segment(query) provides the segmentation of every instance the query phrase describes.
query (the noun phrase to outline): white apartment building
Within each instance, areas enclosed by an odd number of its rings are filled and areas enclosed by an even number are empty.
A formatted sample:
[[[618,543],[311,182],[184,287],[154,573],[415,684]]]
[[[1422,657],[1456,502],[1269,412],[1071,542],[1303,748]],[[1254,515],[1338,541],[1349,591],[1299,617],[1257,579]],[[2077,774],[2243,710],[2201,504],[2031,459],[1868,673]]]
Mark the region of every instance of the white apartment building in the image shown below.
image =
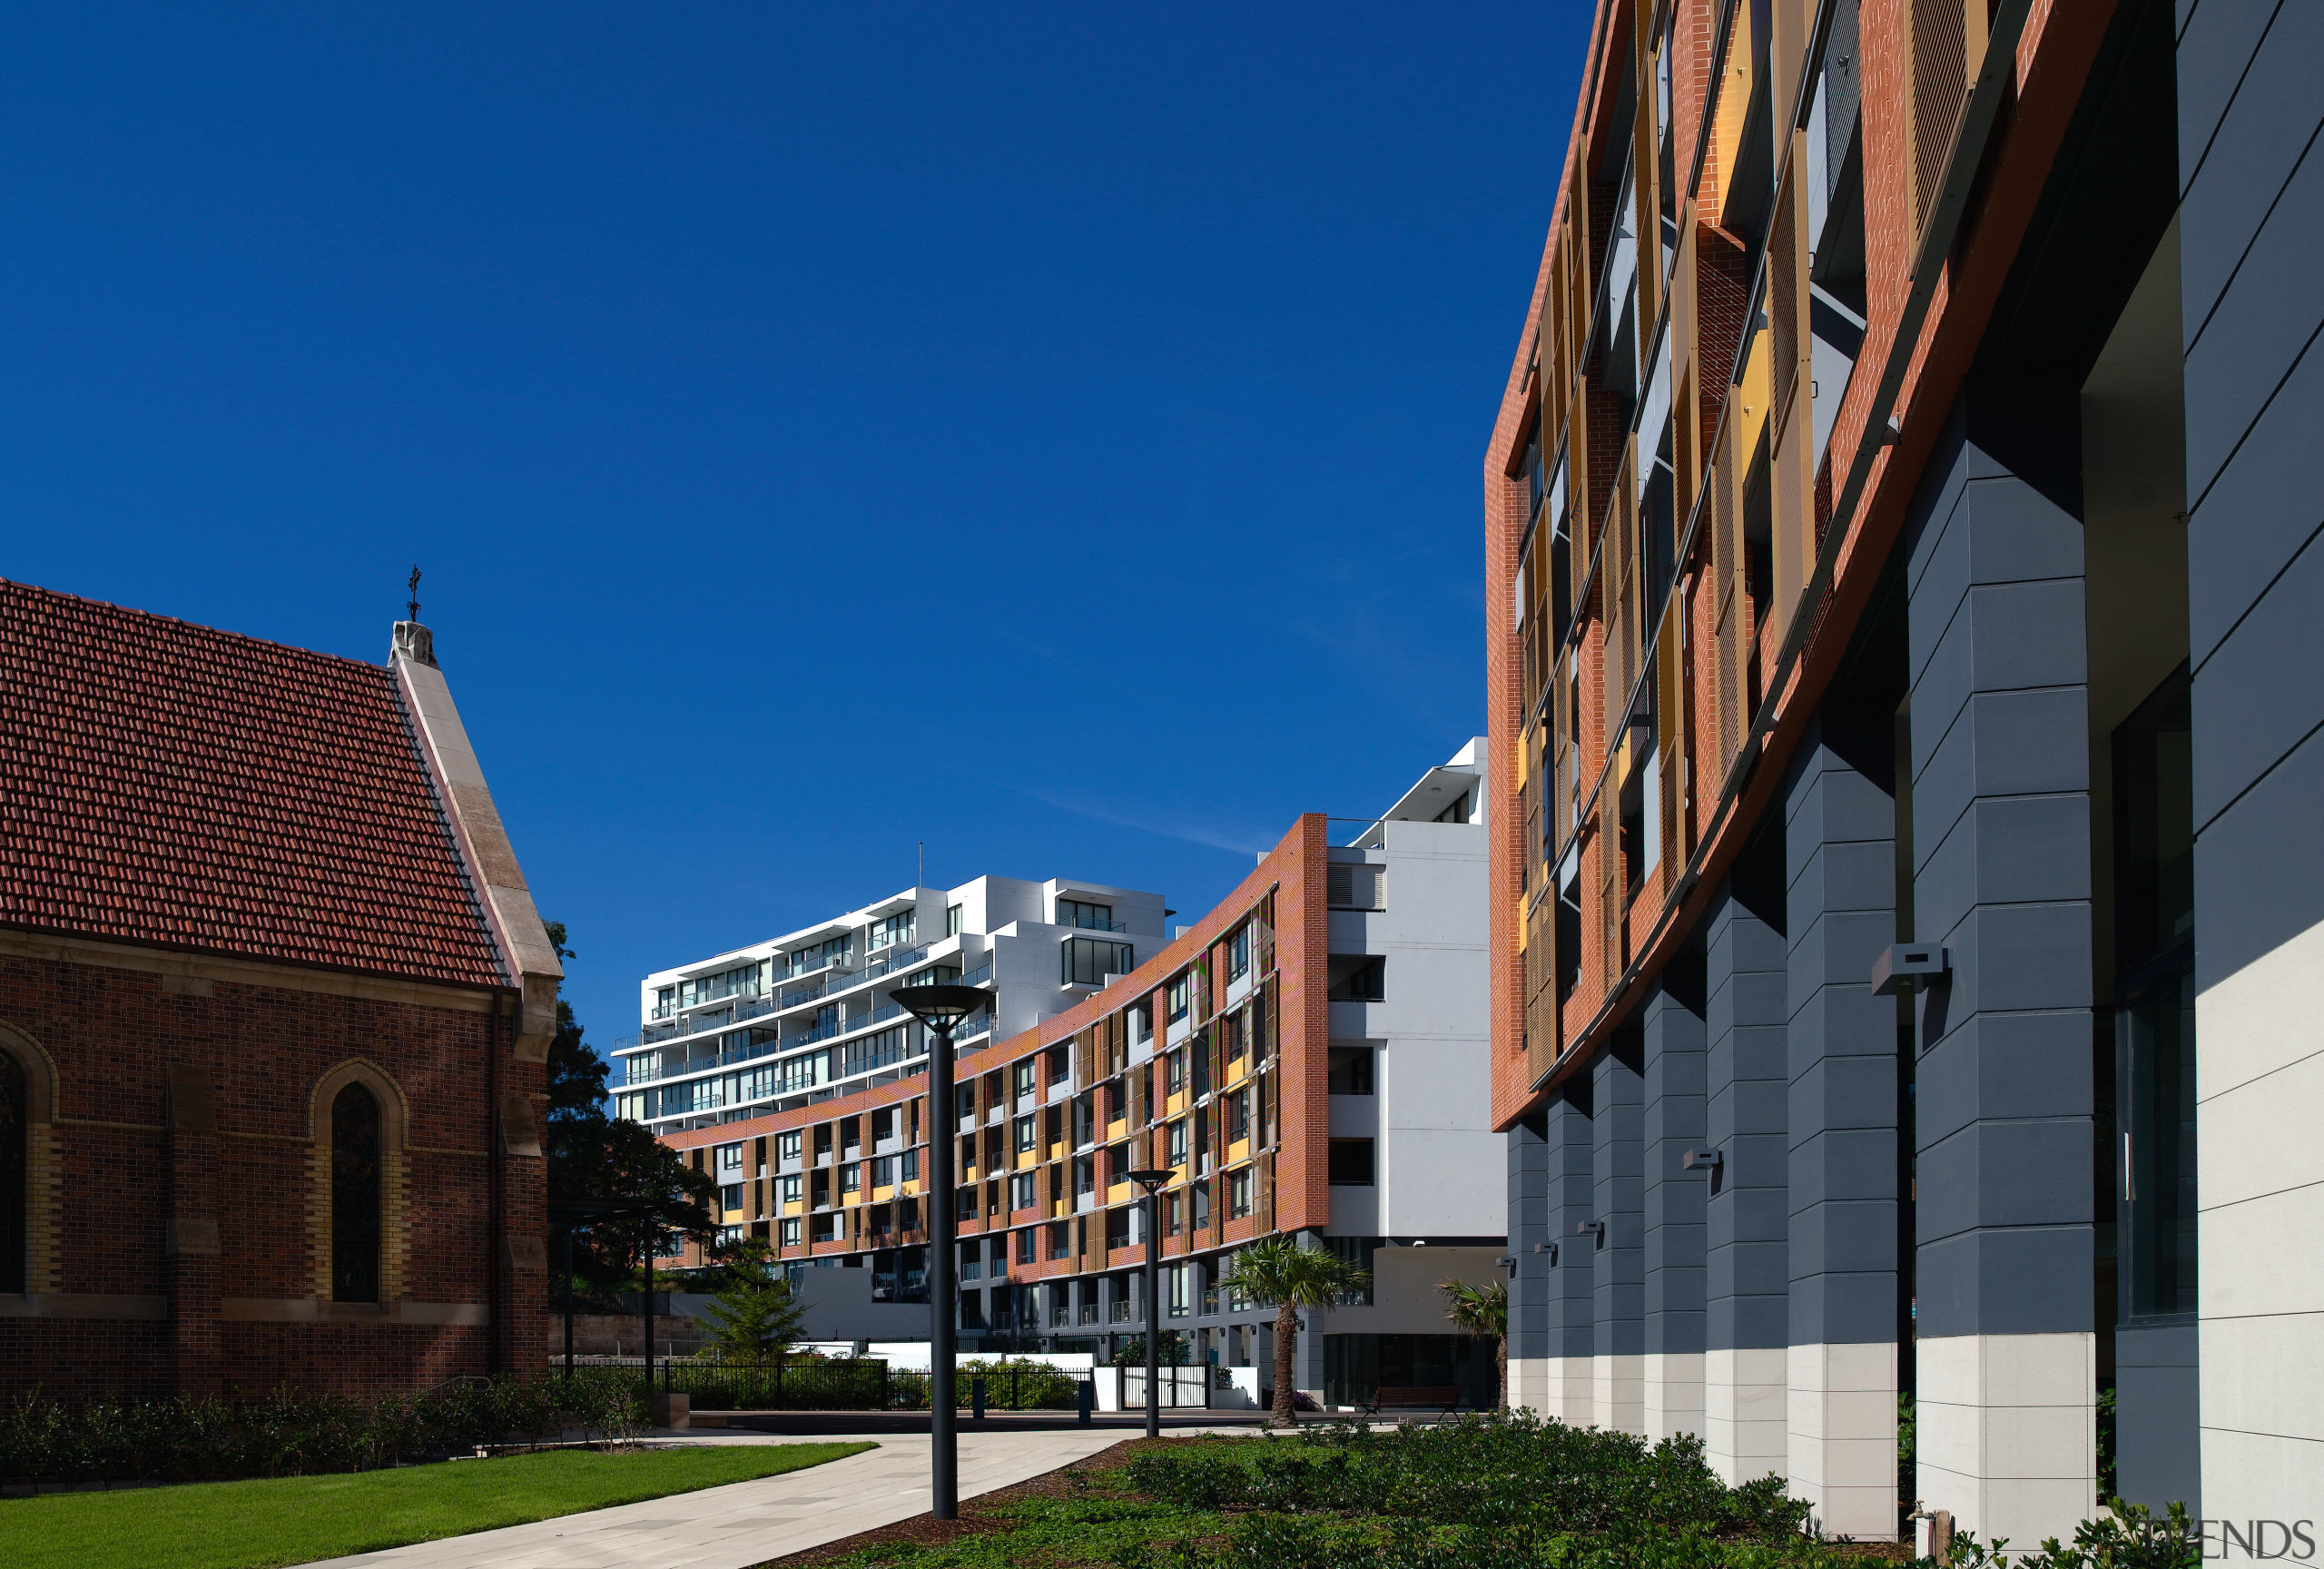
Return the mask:
[[[662,1134],[736,1121],[850,1093],[917,1072],[927,1048],[923,1031],[891,998],[897,987],[956,981],[989,989],[992,1003],[956,1032],[965,1049],[983,1044],[996,1027],[1005,1039],[1068,1007],[1162,947],[1167,912],[1160,894],[1085,882],[981,876],[953,889],[911,888],[777,938],[655,972],[641,982],[639,1033],[614,1044],[615,1113]]]

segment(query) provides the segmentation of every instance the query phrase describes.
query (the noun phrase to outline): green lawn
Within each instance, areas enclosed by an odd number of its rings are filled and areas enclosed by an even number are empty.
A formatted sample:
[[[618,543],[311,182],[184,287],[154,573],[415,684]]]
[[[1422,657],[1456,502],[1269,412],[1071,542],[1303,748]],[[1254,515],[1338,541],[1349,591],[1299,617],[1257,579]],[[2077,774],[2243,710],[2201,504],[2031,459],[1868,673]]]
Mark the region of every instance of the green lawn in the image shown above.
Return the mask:
[[[768,1476],[823,1463],[873,1446],[866,1444],[801,1444],[710,1446],[614,1454],[571,1450],[363,1473],[87,1493],[63,1493],[0,1501],[0,1564],[17,1569],[266,1569],[451,1536]]]

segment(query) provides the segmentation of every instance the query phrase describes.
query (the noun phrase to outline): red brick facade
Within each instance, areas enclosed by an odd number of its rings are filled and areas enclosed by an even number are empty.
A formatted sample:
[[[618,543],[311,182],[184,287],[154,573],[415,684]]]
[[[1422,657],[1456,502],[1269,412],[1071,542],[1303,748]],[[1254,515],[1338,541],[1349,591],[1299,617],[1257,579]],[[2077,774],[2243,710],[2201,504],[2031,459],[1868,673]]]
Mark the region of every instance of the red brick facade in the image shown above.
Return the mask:
[[[13,732],[36,713],[81,735],[78,748],[13,753],[10,834],[0,860],[0,1070],[25,1089],[0,1115],[1,1152],[24,1170],[23,1210],[0,1232],[22,1256],[0,1258],[0,1392],[162,1394],[266,1389],[283,1384],[362,1393],[536,1364],[546,1331],[543,989],[553,999],[556,972],[544,938],[508,942],[532,917],[514,869],[497,824],[477,821],[482,782],[457,799],[475,768],[420,633],[383,670],[5,584],[14,633],[0,674]],[[376,1159],[340,1185],[340,1221],[379,1235],[369,1288],[335,1285],[332,1101],[358,1083],[377,1109]],[[137,744],[142,715],[166,716],[161,745]]]

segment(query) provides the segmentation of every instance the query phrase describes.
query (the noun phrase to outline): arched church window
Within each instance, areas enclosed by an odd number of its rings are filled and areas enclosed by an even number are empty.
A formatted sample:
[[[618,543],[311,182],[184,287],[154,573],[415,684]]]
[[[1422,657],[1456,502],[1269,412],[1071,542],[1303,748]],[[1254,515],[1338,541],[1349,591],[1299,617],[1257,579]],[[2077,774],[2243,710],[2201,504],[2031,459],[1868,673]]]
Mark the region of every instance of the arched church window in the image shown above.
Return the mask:
[[[332,1185],[331,1228],[331,1277],[334,1300],[350,1302],[378,1302],[380,1295],[381,1180],[381,1118],[379,1103],[369,1090],[359,1083],[350,1083],[338,1092],[331,1108]]]
[[[0,1292],[21,1293],[26,1289],[28,1241],[27,1185],[29,1128],[31,1118],[30,1086],[25,1066],[11,1053],[0,1050]]]

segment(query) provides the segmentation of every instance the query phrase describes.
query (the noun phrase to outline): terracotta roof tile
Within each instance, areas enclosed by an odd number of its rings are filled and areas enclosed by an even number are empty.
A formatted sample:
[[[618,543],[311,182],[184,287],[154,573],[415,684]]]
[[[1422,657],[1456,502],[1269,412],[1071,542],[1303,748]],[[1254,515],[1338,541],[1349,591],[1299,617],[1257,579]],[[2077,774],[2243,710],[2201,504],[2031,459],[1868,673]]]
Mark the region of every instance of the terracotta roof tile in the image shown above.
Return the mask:
[[[0,925],[469,984],[503,984],[497,950],[471,893],[388,669],[0,580]]]

